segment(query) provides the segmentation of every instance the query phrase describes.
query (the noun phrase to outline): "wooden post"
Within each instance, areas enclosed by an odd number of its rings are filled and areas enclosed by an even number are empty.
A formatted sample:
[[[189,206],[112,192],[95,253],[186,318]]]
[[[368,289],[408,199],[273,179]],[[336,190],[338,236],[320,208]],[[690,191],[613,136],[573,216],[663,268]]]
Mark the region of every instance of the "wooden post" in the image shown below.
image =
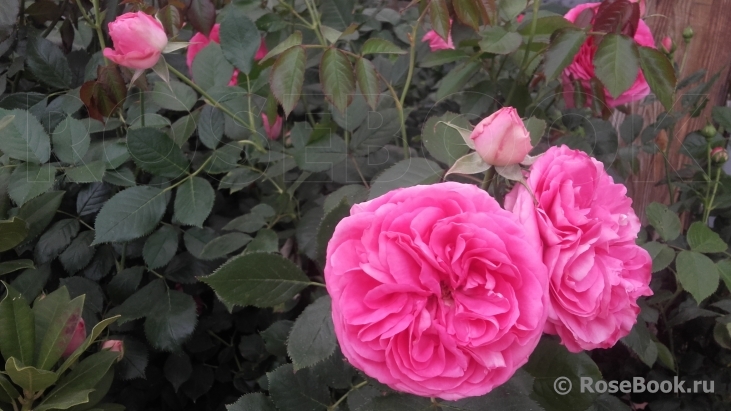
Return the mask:
[[[652,30],[657,44],[666,36],[670,36],[678,47],[675,56],[679,65],[685,53],[689,53],[684,69],[679,78],[681,79],[701,69],[706,69],[706,80],[720,71],[720,76],[708,93],[709,101],[702,114],[696,118],[685,117],[679,120],[675,129],[675,136],[670,153],[670,161],[673,173],[679,170],[688,159],[679,153],[683,138],[690,132],[702,128],[710,118],[710,113],[713,106],[726,105],[731,61],[731,0],[647,0],[647,11],[645,20]],[[634,198],[633,206],[645,224],[645,207],[653,201],[668,204],[670,200],[666,185],[656,184],[665,180],[664,159],[663,154],[650,155],[643,152],[640,156],[641,174],[633,177],[627,182],[629,194]],[[663,109],[657,103],[643,107],[636,103],[632,111],[643,115],[646,125],[654,123]],[[681,34],[687,26],[693,27],[695,34],[687,51]],[[667,144],[668,136],[663,131],[657,138],[659,147]]]

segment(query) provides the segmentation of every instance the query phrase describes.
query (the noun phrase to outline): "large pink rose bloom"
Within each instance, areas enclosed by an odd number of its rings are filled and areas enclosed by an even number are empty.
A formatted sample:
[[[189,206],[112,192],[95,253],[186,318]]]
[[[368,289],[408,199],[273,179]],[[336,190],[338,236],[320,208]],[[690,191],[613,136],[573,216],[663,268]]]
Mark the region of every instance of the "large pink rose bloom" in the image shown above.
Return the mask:
[[[492,197],[475,186],[450,182],[395,190],[373,200],[353,206],[350,215],[339,223],[328,245],[325,278],[328,291],[332,298],[332,314],[335,331],[343,353],[350,363],[375,379],[397,390],[418,395],[452,400],[485,394],[506,381],[527,361],[542,333],[546,316],[546,270],[534,245],[514,216],[502,209]]]
[[[189,46],[187,47],[186,62],[190,72],[191,67],[196,55],[212,41],[216,43],[220,44],[220,24],[216,23],[210,31],[209,36],[205,36],[204,34],[199,32],[191,37]],[[263,39],[262,37],[259,49],[257,51],[254,58],[257,61],[261,60],[268,52],[264,37]],[[238,81],[239,70],[235,68],[232,77],[229,83],[229,86],[233,86],[237,85]]]
[[[581,47],[573,62],[562,72],[562,82],[564,90],[564,98],[570,107],[574,107],[574,86],[571,81],[577,80],[582,84],[584,92],[591,89],[590,81],[595,75],[593,60],[598,46],[595,42],[594,36],[589,36],[586,41]],[[649,86],[641,70],[639,70],[637,78],[630,88],[615,99],[605,88],[605,98],[608,105],[613,107],[644,99],[650,92]],[[655,48],[655,42],[652,34],[646,23],[640,19],[634,39],[638,45]],[[601,3],[590,3],[579,5],[569,11],[564,17],[573,23],[585,9],[597,9]],[[644,0],[640,5],[642,14],[644,14]]]
[[[532,195],[520,184],[506,197],[505,208],[514,212],[532,235],[540,237],[543,247],[543,261],[548,269],[550,304],[546,332],[559,335],[564,345],[572,352],[611,347],[621,338],[627,335],[635,323],[640,310],[637,304],[638,297],[652,295],[649,285],[651,277],[651,258],[645,250],[634,243],[641,224],[634,212],[624,186],[613,182],[601,163],[582,152],[563,146],[551,148],[532,165],[527,182],[537,201],[536,206]]]
[[[105,48],[102,53],[106,58],[119,65],[138,70],[148,69],[155,65],[168,42],[167,36],[161,23],[153,17],[143,12],[132,12],[121,15],[108,25],[108,31],[113,43],[113,48]]]

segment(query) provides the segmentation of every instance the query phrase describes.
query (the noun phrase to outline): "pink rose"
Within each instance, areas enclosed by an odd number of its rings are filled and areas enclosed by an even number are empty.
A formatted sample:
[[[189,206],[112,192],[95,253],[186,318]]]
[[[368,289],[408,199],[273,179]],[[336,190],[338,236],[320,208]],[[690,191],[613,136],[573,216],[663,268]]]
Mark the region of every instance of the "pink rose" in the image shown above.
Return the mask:
[[[71,337],[62,355],[63,359],[70,356],[79,348],[86,338],[86,331],[84,319],[77,317],[73,317],[68,321],[66,329],[63,331],[67,334],[72,333]]]
[[[124,345],[123,341],[119,340],[108,340],[104,341],[101,347],[102,350],[107,350],[112,352],[116,352],[120,353],[118,360],[122,359],[124,355]]]
[[[325,278],[328,291],[332,298],[332,314],[335,332],[347,361],[368,375],[397,390],[418,395],[452,400],[485,394],[506,381],[526,362],[541,336],[546,316],[546,273],[539,254],[516,219],[484,191],[472,185],[449,182],[395,190],[373,200],[352,206],[350,214],[338,224],[327,248]]]
[[[189,70],[191,69],[195,56],[212,41],[216,43],[220,44],[220,24],[216,23],[213,27],[210,32],[208,37],[199,32],[191,37],[186,56],[186,62]],[[261,40],[260,46],[254,58],[256,62],[260,60],[268,53],[264,37]],[[229,86],[233,86],[237,85],[238,81],[239,70],[235,68],[229,85]]]
[[[504,166],[521,163],[532,149],[530,134],[525,127],[515,108],[511,107],[504,107],[478,123],[470,135],[474,143],[476,151],[486,163],[497,166]]]
[[[121,15],[108,25],[108,32],[113,42],[114,48],[105,48],[102,53],[106,58],[119,65],[139,70],[149,69],[155,65],[168,42],[167,36],[161,23],[153,17],[143,12],[132,12]]]
[[[268,117],[264,112],[261,115],[265,132],[269,139],[276,140],[280,135],[282,131],[283,123],[283,119],[281,116],[277,115],[275,120],[273,124],[270,124]]]
[[[566,104],[570,107],[574,107],[574,86],[573,81],[578,81],[587,93],[591,88],[590,80],[595,76],[593,60],[597,47],[593,36],[589,36],[578,52],[573,61],[562,73],[562,82]],[[639,70],[637,78],[633,85],[615,99],[605,88],[605,98],[608,105],[613,107],[644,99],[650,92],[650,88],[641,70]],[[655,48],[655,42],[652,34],[646,23],[640,19],[634,39],[638,45]],[[570,10],[564,17],[573,23],[585,9],[597,9],[601,3],[589,3],[579,5]],[[644,1],[640,1],[641,15],[644,15]],[[589,100],[586,105],[590,104]]]
[[[546,332],[559,335],[564,345],[572,352],[611,347],[621,338],[627,335],[635,323],[640,310],[637,304],[638,297],[653,295],[648,285],[651,278],[651,260],[649,254],[634,243],[641,224],[631,206],[632,200],[626,196],[626,187],[613,182],[601,163],[582,152],[563,146],[551,148],[532,165],[527,182],[537,202],[536,206],[532,195],[520,184],[506,197],[505,208],[514,212],[532,235],[541,237],[543,252],[543,261],[548,269],[550,303]]]
[[[672,53],[675,49],[674,43],[670,37],[667,36],[662,39],[661,43],[662,51],[663,51],[668,54]]]
[[[450,28],[446,42],[436,31],[432,30],[429,31],[423,36],[422,41],[424,42],[428,42],[432,52],[440,50],[451,49],[455,49],[452,39],[451,32],[451,19],[450,22]]]

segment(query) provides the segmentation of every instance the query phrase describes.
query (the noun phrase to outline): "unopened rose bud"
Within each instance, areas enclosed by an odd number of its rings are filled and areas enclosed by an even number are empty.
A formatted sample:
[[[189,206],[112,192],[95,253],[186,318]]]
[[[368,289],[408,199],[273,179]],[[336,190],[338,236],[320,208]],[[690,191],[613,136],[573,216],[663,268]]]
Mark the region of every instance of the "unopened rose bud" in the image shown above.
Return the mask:
[[[74,329],[68,331],[73,333],[62,355],[63,358],[66,358],[73,354],[76,350],[83,343],[86,338],[86,332],[85,323],[83,319],[79,318],[77,323]],[[69,321],[69,325],[73,324],[73,321]],[[77,318],[73,318],[74,321]]]
[[[261,113],[261,115],[265,132],[268,138],[272,140],[276,140],[280,135],[282,131],[283,122],[283,118],[281,116],[277,115],[275,119],[271,125],[268,117],[265,113]]]
[[[688,42],[693,38],[694,34],[693,28],[689,26],[685,28],[682,34],[683,37],[686,42]]]
[[[721,147],[715,147],[711,152],[711,159],[714,163],[718,164],[722,164],[726,163],[729,159],[729,155],[727,150],[725,148]]]
[[[701,134],[708,140],[709,140],[716,136],[717,131],[715,127],[711,124],[707,124],[701,131]]]
[[[124,346],[123,341],[119,340],[106,340],[102,345],[101,349],[119,353],[118,362],[122,359],[124,355]]]
[[[504,166],[521,163],[532,149],[530,134],[514,107],[505,107],[479,122],[470,135],[475,145],[475,149],[482,159],[488,164],[496,166]]]
[[[662,49],[666,54],[670,54],[674,52],[675,50],[675,45],[671,38],[666,36],[666,37],[662,39],[661,44]]]

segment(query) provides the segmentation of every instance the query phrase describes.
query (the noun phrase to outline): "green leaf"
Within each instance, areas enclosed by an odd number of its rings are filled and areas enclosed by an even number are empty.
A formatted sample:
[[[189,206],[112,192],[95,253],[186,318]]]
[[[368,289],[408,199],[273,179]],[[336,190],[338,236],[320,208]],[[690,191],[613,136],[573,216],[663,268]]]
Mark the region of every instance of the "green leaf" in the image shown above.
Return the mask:
[[[195,256],[203,260],[212,260],[224,257],[233,252],[242,248],[252,240],[251,236],[241,233],[230,233],[219,236],[217,236],[210,241],[201,249],[200,254]]]
[[[464,174],[469,175],[482,173],[490,169],[492,166],[486,163],[477,152],[472,152],[458,159],[447,172],[445,176],[452,174]]]
[[[61,220],[53,224],[40,238],[36,244],[34,255],[36,261],[40,264],[44,264],[54,259],[71,244],[72,240],[78,234],[80,226],[78,220],[69,218]]]
[[[469,121],[461,115],[450,112],[448,112],[440,116],[429,118],[423,128],[421,137],[425,147],[432,156],[439,161],[451,166],[459,159],[468,153],[469,149],[464,140],[460,132],[456,129],[443,123],[448,123],[467,130],[471,128]]]
[[[226,406],[226,411],[277,411],[275,406],[270,397],[268,397],[261,393],[250,393],[241,397],[235,402]]]
[[[521,35],[515,32],[509,32],[499,26],[491,26],[482,33],[482,38],[479,42],[480,47],[484,52],[496,54],[510,54],[519,48],[523,40]]]
[[[450,18],[448,6],[445,0],[434,0],[429,2],[429,10],[431,26],[436,33],[446,42],[450,34],[451,28]]]
[[[205,105],[201,110],[200,116],[198,120],[198,134],[199,138],[204,145],[211,149],[216,149],[222,138],[224,133],[224,125],[225,119],[223,113],[218,109],[209,105]]]
[[[141,266],[135,266],[123,270],[115,274],[114,276],[107,286],[106,290],[112,303],[116,306],[122,303],[135,292],[141,281],[145,269]],[[168,226],[163,226],[163,228]]]
[[[380,95],[380,84],[378,74],[375,67],[372,62],[363,58],[361,58],[356,61],[355,68],[356,80],[361,93],[370,107],[375,110],[378,104],[378,99]]]
[[[167,379],[173,386],[174,390],[177,392],[181,385],[190,379],[193,371],[190,359],[186,353],[181,351],[182,352],[173,353],[169,355],[164,365],[164,372]]]
[[[596,75],[614,98],[618,97],[632,86],[637,78],[639,67],[639,55],[634,40],[626,36],[617,34],[607,34],[600,43],[593,61]]]
[[[630,144],[640,135],[643,126],[644,120],[642,116],[638,114],[632,114],[627,116],[620,126],[619,131],[622,138],[625,143]]]
[[[549,43],[555,33],[562,29],[569,28],[578,28],[577,26],[562,16],[553,14],[545,15],[539,12],[536,27],[535,34],[533,38],[534,43]],[[532,30],[532,26],[533,20],[531,15],[527,15],[526,17],[520,25],[517,31],[525,38],[529,37]],[[507,2],[501,2],[501,6],[504,3],[509,3]]]
[[[288,320],[281,320],[274,323],[265,330],[260,332],[261,337],[264,339],[266,349],[272,354],[283,357],[287,355],[287,341],[294,323]]]
[[[337,346],[337,340],[335,336],[333,325],[331,307],[332,302],[329,296],[323,296],[307,307],[295,322],[288,340],[288,353],[293,362],[294,370],[310,367],[324,360],[334,353]]]
[[[137,165],[144,170],[156,175],[175,178],[187,174],[189,163],[178,146],[161,131],[151,128],[130,129],[127,136],[127,144],[130,154]]]
[[[68,292],[64,291],[51,299],[53,293],[35,303],[33,309],[36,319],[36,341],[37,353],[35,365],[41,369],[50,369],[62,356],[75,332],[81,316],[85,299],[83,295],[68,301]]]
[[[442,402],[444,409],[466,411],[484,411],[489,410],[512,411],[540,411],[544,410],[530,396],[533,390],[534,379],[529,373],[519,368],[514,375],[505,383],[496,387],[488,394],[478,397],[469,397],[461,400],[455,401]]]
[[[143,258],[149,269],[156,269],[164,266],[169,263],[171,259],[175,256],[178,246],[179,239],[177,230],[173,226],[164,225],[152,234],[145,242],[143,250]]]
[[[58,89],[66,89],[71,88],[72,78],[72,73],[67,60],[61,49],[50,41],[38,35],[29,36],[26,49],[28,66],[30,70],[39,80],[48,85]]]
[[[273,65],[270,76],[270,84],[271,92],[283,107],[286,117],[294,109],[300,97],[304,80],[306,58],[305,49],[300,46],[296,46],[282,53]]]
[[[569,66],[573,61],[580,48],[584,43],[586,39],[586,32],[579,29],[566,28],[559,31],[551,43],[545,54],[544,71],[547,81],[552,81],[558,78],[565,68]]]
[[[150,186],[138,186],[126,189],[113,196],[102,208],[97,216],[95,226],[95,238],[92,245],[108,242],[121,242],[133,240],[146,235],[154,229],[162,218],[166,208],[167,202],[166,191]]]
[[[731,260],[722,260],[716,263],[716,267],[719,273],[721,278],[726,286],[727,290],[731,291]]]
[[[661,271],[671,264],[675,258],[675,251],[669,247],[661,243],[652,241],[654,242],[649,242],[642,245],[643,248],[648,251],[652,260],[652,271],[653,273]]]
[[[675,239],[680,235],[681,229],[681,223],[677,215],[662,204],[654,202],[646,207],[646,213],[648,220],[662,238],[666,241],[671,241]]]
[[[592,403],[597,394],[583,393],[579,390],[581,377],[590,377],[594,382],[603,378],[597,366],[585,352],[577,354],[571,353],[557,342],[551,339],[543,338],[531,355],[528,362],[523,368],[535,378],[531,395],[546,411],[585,411]],[[567,395],[559,395],[554,388],[555,380],[560,377],[566,377],[572,384],[573,388]]]
[[[33,260],[24,259],[15,260],[7,261],[0,263],[0,275],[3,275],[17,271],[29,268],[35,268]]]
[[[318,263],[324,267],[326,258],[327,245],[334,233],[337,224],[344,218],[350,215],[351,206],[347,203],[346,199],[341,199],[340,203],[334,208],[325,214],[318,227],[316,236],[317,244],[316,255]]]
[[[21,396],[15,387],[4,375],[0,374],[0,401],[10,403]]]
[[[286,258],[274,254],[260,253],[253,253],[233,258],[210,275],[198,279],[212,287],[223,302],[243,306],[253,305],[259,307],[272,307],[289,300],[310,284],[309,278],[302,272],[300,268]]]
[[[28,229],[25,221],[16,217],[14,217],[9,220],[0,220],[0,252],[6,251],[20,244],[28,235]]]
[[[279,243],[277,233],[274,231],[266,228],[259,231],[254,239],[249,244],[246,250],[247,253],[261,252],[270,253],[274,253],[279,251]]]
[[[26,110],[16,109],[11,111],[0,109],[0,117],[11,115],[15,116],[12,124],[4,128],[0,134],[0,151],[12,158],[27,162],[41,164],[49,161],[51,152],[50,139],[44,128],[36,118]]]
[[[186,115],[176,120],[172,125],[170,129],[167,133],[170,139],[174,141],[177,146],[182,147],[192,135],[196,128],[196,123],[199,113],[195,112],[189,115]]]
[[[466,0],[458,0],[452,2],[457,18],[464,24],[470,27],[475,31],[479,30],[481,23],[481,19],[483,15],[487,17],[487,15],[482,2]]]
[[[666,110],[671,111],[674,104],[675,89],[677,82],[675,71],[671,61],[662,52],[650,47],[638,47],[641,67],[644,75],[651,90]]]
[[[40,370],[31,366],[26,366],[14,357],[10,357],[6,362],[5,367],[5,371],[14,383],[18,385],[22,388],[32,393],[44,390],[55,383],[58,377],[56,373],[50,371]]]
[[[66,169],[65,172],[66,177],[71,181],[77,183],[86,183],[101,182],[105,173],[106,165],[104,161],[95,161],[82,165]]]
[[[196,92],[190,87],[180,82],[174,81],[168,82],[156,82],[153,90],[151,93],[151,100],[160,107],[168,110],[177,111],[190,111],[195,104],[198,98]]]
[[[718,106],[712,108],[712,119],[716,122],[722,127],[726,130],[731,130],[731,107],[724,107]],[[678,90],[682,87],[678,86]]]
[[[729,246],[722,240],[718,234],[713,231],[705,224],[701,222],[695,222],[690,227],[687,233],[687,240],[692,250],[701,253],[723,253]]]
[[[361,49],[361,55],[374,54],[406,54],[406,52],[391,42],[387,40],[379,38],[373,37],[366,40]]]
[[[344,112],[352,100],[353,95],[355,91],[355,79],[352,66],[349,59],[344,53],[337,49],[333,48],[328,48],[323,54],[320,65],[320,80],[325,96],[340,112]]]
[[[259,31],[254,23],[250,20],[245,11],[238,8],[230,8],[221,23],[220,28],[221,49],[226,59],[243,73],[248,75],[251,71],[254,61],[254,57],[259,49],[261,40]]]
[[[630,334],[622,338],[621,341],[637,355],[648,367],[652,368],[658,357],[658,349],[644,321],[638,321],[631,330]]]
[[[420,67],[428,68],[432,67],[441,66],[445,64],[452,63],[458,60],[466,59],[468,56],[464,51],[460,50],[453,50],[441,50],[429,53],[422,59],[420,63]]]
[[[147,316],[158,301],[165,297],[166,287],[162,278],[151,282],[129,297],[120,305],[110,310],[110,314],[121,315],[118,322],[121,324]]]
[[[197,54],[192,64],[192,75],[194,82],[206,91],[216,86],[227,86],[232,77],[234,68],[223,55],[220,45],[215,42],[211,42]]]
[[[373,199],[395,189],[409,187],[422,184],[428,184],[438,182],[444,171],[437,163],[423,158],[412,158],[403,160],[395,164],[376,177],[371,186],[369,199]]]
[[[86,128],[82,122],[70,116],[60,122],[55,128],[52,135],[53,149],[57,157],[63,162],[70,164],[78,164],[86,154],[89,148],[90,142],[90,135]]]
[[[511,20],[515,18],[522,12],[525,10],[528,4],[528,0],[510,0],[508,1],[499,1],[500,14],[504,16],[507,20]]]
[[[201,227],[209,215],[212,209],[215,197],[215,192],[208,181],[200,177],[192,177],[178,187],[174,204],[174,218],[182,224]]]
[[[59,207],[65,191],[53,191],[41,195],[29,201],[22,206],[18,212],[17,217],[27,223],[28,229],[28,233],[26,241],[34,238],[42,232],[54,218]]]
[[[92,392],[96,385],[106,374],[118,357],[118,353],[109,351],[101,351],[88,357],[82,361],[66,376],[60,380],[53,389],[34,410],[41,411],[56,409],[67,409],[75,405],[85,403],[89,401],[89,393]]]
[[[178,351],[182,344],[193,332],[197,323],[196,304],[191,296],[182,292],[169,290],[162,298],[158,299],[152,309],[148,314],[144,326],[145,334],[154,348],[164,351]]]
[[[698,304],[714,293],[718,287],[719,283],[719,272],[712,260],[706,256],[697,252],[684,250],[677,255],[676,260],[677,277],[684,289],[691,294]]]
[[[31,199],[36,197],[46,192],[52,187],[55,180],[56,168],[49,164],[39,165],[31,163],[23,163],[16,167],[11,175],[8,189],[8,193],[11,199],[19,206],[21,206]]]
[[[292,48],[292,47],[299,46],[302,42],[302,33],[299,31],[295,31],[295,32],[268,52],[265,56],[260,62],[264,62],[269,59],[278,55]]]
[[[442,79],[436,94],[437,100],[442,100],[454,93],[461,92],[470,79],[479,71],[481,64],[475,61],[470,61],[457,66],[445,76]]]
[[[323,25],[331,27],[342,32],[350,25],[353,20],[353,11],[354,5],[353,0],[323,0],[318,8],[321,13],[320,21]]]
[[[0,334],[4,336],[0,341],[0,351],[5,359],[13,357],[18,359],[24,363],[32,363],[34,355],[35,337],[35,330],[34,315],[28,303],[23,296],[14,289],[6,285],[7,292],[6,295],[0,304]]]
[[[292,364],[286,364],[267,374],[270,394],[279,411],[327,411],[327,405],[331,403],[329,389],[324,385],[318,383],[317,379],[307,372],[307,370],[295,373]]]
[[[94,231],[84,231],[77,236],[71,243],[59,256],[59,260],[68,273],[73,274],[84,268],[90,263],[94,256],[96,249],[91,246],[94,236]]]
[[[531,137],[531,143],[534,147],[539,143],[545,132],[547,124],[545,120],[539,119],[535,117],[531,117],[524,121],[524,125],[529,132]]]

